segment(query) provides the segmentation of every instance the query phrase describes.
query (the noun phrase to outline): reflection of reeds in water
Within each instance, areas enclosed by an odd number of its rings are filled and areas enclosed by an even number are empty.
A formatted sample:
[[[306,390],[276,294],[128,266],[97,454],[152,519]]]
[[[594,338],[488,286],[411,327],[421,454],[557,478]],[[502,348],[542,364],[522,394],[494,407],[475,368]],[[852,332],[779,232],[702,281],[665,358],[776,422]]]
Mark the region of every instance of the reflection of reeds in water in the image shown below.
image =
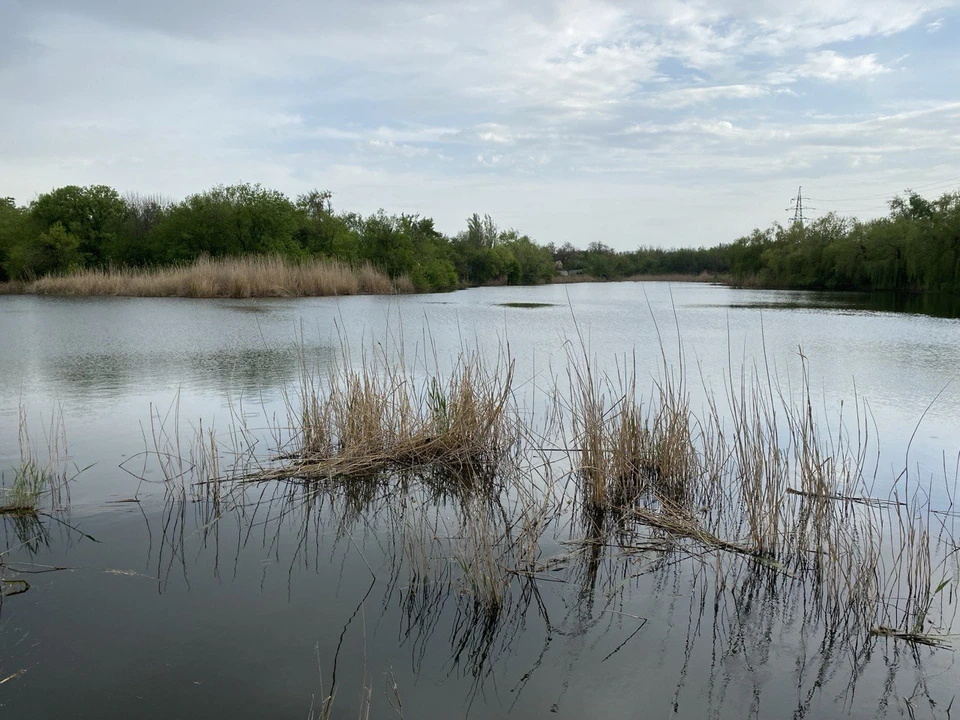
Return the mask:
[[[30,584],[20,577],[24,570],[12,568],[3,561],[11,550],[23,550],[32,556],[50,545],[49,531],[42,518],[70,527],[59,516],[69,508],[69,484],[73,478],[67,476],[65,430],[60,409],[55,408],[43,430],[46,447],[42,452],[32,439],[26,411],[22,406],[19,411],[18,438],[19,461],[11,470],[9,483],[7,473],[0,474],[0,518],[6,547],[0,554],[0,598],[25,592]]]

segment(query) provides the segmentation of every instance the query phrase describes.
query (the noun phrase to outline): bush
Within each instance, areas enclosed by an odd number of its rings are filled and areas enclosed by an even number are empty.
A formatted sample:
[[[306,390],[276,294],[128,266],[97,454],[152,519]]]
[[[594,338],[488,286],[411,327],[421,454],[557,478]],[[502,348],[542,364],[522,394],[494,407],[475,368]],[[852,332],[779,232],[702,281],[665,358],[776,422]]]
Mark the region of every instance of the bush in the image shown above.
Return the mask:
[[[46,232],[20,242],[11,249],[6,265],[10,276],[16,279],[27,279],[49,274],[66,272],[81,265],[80,243],[78,238],[68,232],[61,222],[57,222]]]
[[[410,278],[418,292],[445,291],[456,289],[459,283],[456,269],[449,260],[435,259],[422,263],[418,263],[410,272]]]

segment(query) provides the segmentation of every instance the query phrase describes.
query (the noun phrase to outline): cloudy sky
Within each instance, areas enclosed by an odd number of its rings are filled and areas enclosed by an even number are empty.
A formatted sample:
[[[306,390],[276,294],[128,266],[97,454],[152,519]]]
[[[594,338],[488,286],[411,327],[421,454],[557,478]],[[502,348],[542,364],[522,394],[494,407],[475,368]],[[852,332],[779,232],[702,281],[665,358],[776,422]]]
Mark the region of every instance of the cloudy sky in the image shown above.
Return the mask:
[[[333,190],[335,208],[362,211],[417,212],[433,216],[443,232],[457,232],[470,212],[490,213],[503,226],[513,226],[543,242],[604,242],[617,248],[714,244],[789,216],[785,209],[801,184],[813,217],[830,210],[866,217],[885,213],[885,198],[908,187],[932,196],[960,185],[960,0],[721,0],[612,2],[356,0],[352,2],[220,0],[0,0],[0,194],[25,202],[57,185],[100,183],[177,198],[219,183],[260,182],[294,195],[315,187]]]

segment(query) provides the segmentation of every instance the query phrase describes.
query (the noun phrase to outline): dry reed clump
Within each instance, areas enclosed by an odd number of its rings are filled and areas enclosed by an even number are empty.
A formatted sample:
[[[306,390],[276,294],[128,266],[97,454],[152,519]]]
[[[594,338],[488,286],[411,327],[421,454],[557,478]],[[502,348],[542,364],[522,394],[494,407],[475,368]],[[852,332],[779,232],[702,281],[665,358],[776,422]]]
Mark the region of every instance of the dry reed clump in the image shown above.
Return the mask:
[[[22,294],[26,291],[26,287],[24,283],[19,281],[6,281],[4,282],[0,282],[0,295],[11,295]]]
[[[633,370],[619,371],[615,378],[598,377],[585,359],[574,358],[568,399],[573,433],[570,458],[586,517],[592,519],[588,534],[603,526],[603,514],[617,518],[618,529],[634,523],[638,535],[654,532],[661,547],[686,547],[686,553],[727,552],[753,559],[791,583],[810,590],[827,625],[845,624],[903,640],[931,642],[930,628],[949,627],[948,612],[960,574],[955,543],[945,527],[937,538],[931,538],[930,493],[913,490],[910,501],[904,500],[904,479],[897,479],[891,500],[873,499],[868,453],[869,427],[866,410],[856,418],[856,442],[852,442],[842,416],[834,430],[815,421],[805,357],[800,403],[783,394],[769,376],[741,377],[737,386],[731,377],[727,390],[728,410],[721,411],[715,398],[708,392],[707,411],[699,416],[690,409],[681,371],[673,374],[668,367],[644,406],[636,394]],[[620,541],[648,547],[643,538]]]
[[[450,373],[428,372],[418,379],[402,362],[390,361],[384,349],[364,356],[358,368],[351,367],[347,354],[325,384],[304,369],[299,407],[290,413],[298,440],[296,450],[283,456],[287,464],[257,474],[258,479],[295,476],[306,480],[338,477],[372,478],[385,471],[443,469],[448,475],[468,483],[491,477],[516,446],[518,432],[512,393],[513,361],[503,356],[493,369],[486,368],[478,353],[460,353]]]
[[[203,257],[190,264],[158,268],[89,269],[63,275],[52,275],[19,285],[18,292],[51,295],[222,298],[329,296],[361,294],[389,294],[411,291],[412,287],[408,278],[402,277],[392,280],[384,273],[368,264],[353,266],[339,261],[322,259],[297,262],[274,256],[245,256],[236,258],[215,258]]]
[[[799,401],[780,390],[767,372],[728,378],[725,407],[708,391],[702,413],[692,411],[682,369],[674,372],[664,360],[664,374],[644,401],[637,397],[634,363],[622,362],[614,379],[596,373],[585,354],[569,358],[570,391],[556,391],[549,413],[571,437],[566,444],[592,544],[681,552],[682,556],[729,553],[768,575],[786,592],[797,588],[829,627],[869,631],[918,642],[946,624],[960,572],[954,538],[929,507],[929,493],[899,478],[889,500],[873,499],[869,460],[869,412],[858,401],[854,440],[842,419],[833,430],[814,414],[805,359]],[[520,422],[512,389],[513,362],[503,353],[492,367],[479,354],[461,352],[449,372],[403,364],[404,348],[378,346],[355,365],[345,349],[339,364],[323,379],[304,365],[299,398],[289,402],[291,442],[275,444],[291,450],[266,467],[241,451],[250,471],[230,474],[248,481],[292,480],[313,491],[341,493],[344,519],[358,518],[379,498],[400,496],[410,480],[440,495],[454,491],[457,503],[470,509],[457,534],[460,544],[447,549],[461,566],[463,583],[480,606],[493,610],[502,605],[508,576],[534,577],[542,531],[559,512],[549,490],[537,494],[509,481],[521,461],[532,469],[545,443]],[[488,505],[506,487],[519,504],[505,524]],[[216,459],[188,464],[218,478],[220,471]],[[179,459],[181,452],[161,443],[156,456]],[[420,556],[415,574],[426,579],[429,562]],[[173,463],[163,476],[182,477],[185,469]],[[211,458],[218,450],[211,435],[203,443]],[[944,530],[937,538],[931,530],[939,521]],[[553,477],[549,461],[538,470]],[[431,584],[411,581],[411,587],[426,588]],[[241,436],[235,445],[254,445]],[[601,535],[615,529],[616,539]],[[415,543],[406,548],[415,557]]]
[[[596,509],[632,504],[640,496],[655,488],[662,499],[683,506],[689,501],[687,494],[696,473],[696,453],[688,399],[682,379],[669,371],[662,382],[655,383],[651,401],[645,410],[637,397],[635,361],[619,363],[616,378],[597,375],[586,352],[581,356],[568,352],[569,397],[562,402],[569,410],[574,465],[580,480],[583,499]],[[554,397],[563,397],[563,393],[557,390]]]

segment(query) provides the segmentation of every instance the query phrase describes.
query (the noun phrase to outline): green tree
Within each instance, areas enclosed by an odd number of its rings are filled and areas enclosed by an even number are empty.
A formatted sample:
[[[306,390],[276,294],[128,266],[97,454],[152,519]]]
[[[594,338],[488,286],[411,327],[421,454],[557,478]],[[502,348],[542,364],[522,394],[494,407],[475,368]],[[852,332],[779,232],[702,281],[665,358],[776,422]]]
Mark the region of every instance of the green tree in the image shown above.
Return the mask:
[[[501,247],[508,249],[514,258],[514,263],[506,272],[510,284],[539,284],[549,281],[556,273],[553,257],[548,249],[537,245],[527,235],[520,235],[515,231],[511,230],[501,236]]]
[[[151,237],[154,230],[162,221],[165,214],[172,204],[158,195],[140,195],[132,192],[124,197],[127,208],[127,216],[109,257],[110,261],[119,265],[141,266],[154,264],[163,259]]]
[[[359,235],[347,220],[334,214],[331,201],[332,193],[328,191],[313,190],[308,193],[298,196],[296,203],[298,214],[298,226],[295,232],[296,242],[305,254],[334,258],[352,263],[359,259]]]
[[[218,186],[206,192],[193,195],[165,211],[151,234],[154,255],[168,262],[190,260],[202,254],[214,256],[234,256],[248,254],[281,254],[289,256],[298,255],[300,249],[294,238],[298,223],[297,207],[281,192],[265,188],[258,184],[240,184],[229,186]]]
[[[87,266],[104,264],[109,259],[118,236],[126,219],[128,210],[127,205],[115,189],[104,185],[81,186],[69,185],[41,195],[31,204],[29,210],[32,221],[38,226],[39,233],[46,232],[59,222],[65,231],[78,240],[80,261]]]
[[[361,258],[384,270],[392,277],[396,277],[409,271],[414,266],[415,254],[414,243],[401,218],[387,215],[382,209],[376,213],[363,220],[360,226],[360,252]]]
[[[489,214],[485,215],[481,218],[476,212],[467,221],[467,229],[461,239],[468,245],[474,248],[485,248],[489,249],[495,246],[500,238],[500,234],[496,224]]]
[[[8,280],[11,276],[8,270],[7,265],[11,251],[18,244],[23,241],[26,235],[28,218],[26,210],[17,206],[13,198],[0,198],[0,281]]]

